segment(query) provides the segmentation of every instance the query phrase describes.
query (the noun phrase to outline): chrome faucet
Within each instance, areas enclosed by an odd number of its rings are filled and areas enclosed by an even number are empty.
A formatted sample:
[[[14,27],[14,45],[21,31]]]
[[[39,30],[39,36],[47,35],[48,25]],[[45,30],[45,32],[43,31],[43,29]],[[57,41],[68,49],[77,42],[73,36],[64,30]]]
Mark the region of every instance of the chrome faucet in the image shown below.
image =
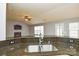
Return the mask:
[[[43,44],[42,46],[43,42],[43,36],[40,32],[39,39],[39,52],[41,52],[43,48]]]

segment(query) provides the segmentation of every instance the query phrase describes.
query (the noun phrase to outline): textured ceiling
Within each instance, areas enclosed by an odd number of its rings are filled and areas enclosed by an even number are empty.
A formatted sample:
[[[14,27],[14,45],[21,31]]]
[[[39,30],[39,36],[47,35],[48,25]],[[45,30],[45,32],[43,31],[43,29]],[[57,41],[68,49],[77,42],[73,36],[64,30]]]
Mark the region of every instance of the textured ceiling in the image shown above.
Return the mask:
[[[32,17],[32,20],[29,22],[25,22],[31,24],[35,24],[44,23],[52,21],[58,21],[70,18],[79,17],[79,4],[75,3],[77,4],[60,3],[8,3],[7,5],[7,9],[6,13],[7,17],[7,20],[15,20],[24,21],[25,23],[24,16],[28,16]]]

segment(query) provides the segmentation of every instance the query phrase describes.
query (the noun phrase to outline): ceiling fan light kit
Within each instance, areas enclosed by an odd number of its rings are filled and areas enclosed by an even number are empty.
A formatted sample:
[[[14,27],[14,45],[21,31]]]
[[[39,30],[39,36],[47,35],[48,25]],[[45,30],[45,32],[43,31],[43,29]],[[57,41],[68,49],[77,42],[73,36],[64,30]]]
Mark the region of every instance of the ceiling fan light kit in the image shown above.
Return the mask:
[[[31,17],[27,16],[24,17],[25,21],[31,21]]]

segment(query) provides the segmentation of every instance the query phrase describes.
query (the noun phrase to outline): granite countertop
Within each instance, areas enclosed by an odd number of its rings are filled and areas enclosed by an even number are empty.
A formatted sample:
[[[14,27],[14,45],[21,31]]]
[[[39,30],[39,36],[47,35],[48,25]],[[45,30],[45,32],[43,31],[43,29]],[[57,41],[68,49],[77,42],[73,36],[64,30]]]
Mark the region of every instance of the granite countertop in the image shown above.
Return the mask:
[[[28,36],[24,36],[20,37],[7,37],[6,40],[10,40],[17,39],[21,39],[28,38],[26,39],[31,38],[40,38],[40,37]],[[62,37],[49,35],[45,35],[44,38],[56,38],[67,39],[79,39],[79,38],[71,38],[66,36]]]

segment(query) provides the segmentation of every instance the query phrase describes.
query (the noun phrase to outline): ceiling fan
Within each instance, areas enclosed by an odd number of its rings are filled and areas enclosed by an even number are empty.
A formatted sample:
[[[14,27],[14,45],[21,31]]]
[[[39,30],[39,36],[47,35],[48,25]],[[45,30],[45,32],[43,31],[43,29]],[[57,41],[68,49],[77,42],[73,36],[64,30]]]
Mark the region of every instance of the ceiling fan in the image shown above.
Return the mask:
[[[24,19],[26,21],[31,21],[32,18],[28,16],[25,16]]]

